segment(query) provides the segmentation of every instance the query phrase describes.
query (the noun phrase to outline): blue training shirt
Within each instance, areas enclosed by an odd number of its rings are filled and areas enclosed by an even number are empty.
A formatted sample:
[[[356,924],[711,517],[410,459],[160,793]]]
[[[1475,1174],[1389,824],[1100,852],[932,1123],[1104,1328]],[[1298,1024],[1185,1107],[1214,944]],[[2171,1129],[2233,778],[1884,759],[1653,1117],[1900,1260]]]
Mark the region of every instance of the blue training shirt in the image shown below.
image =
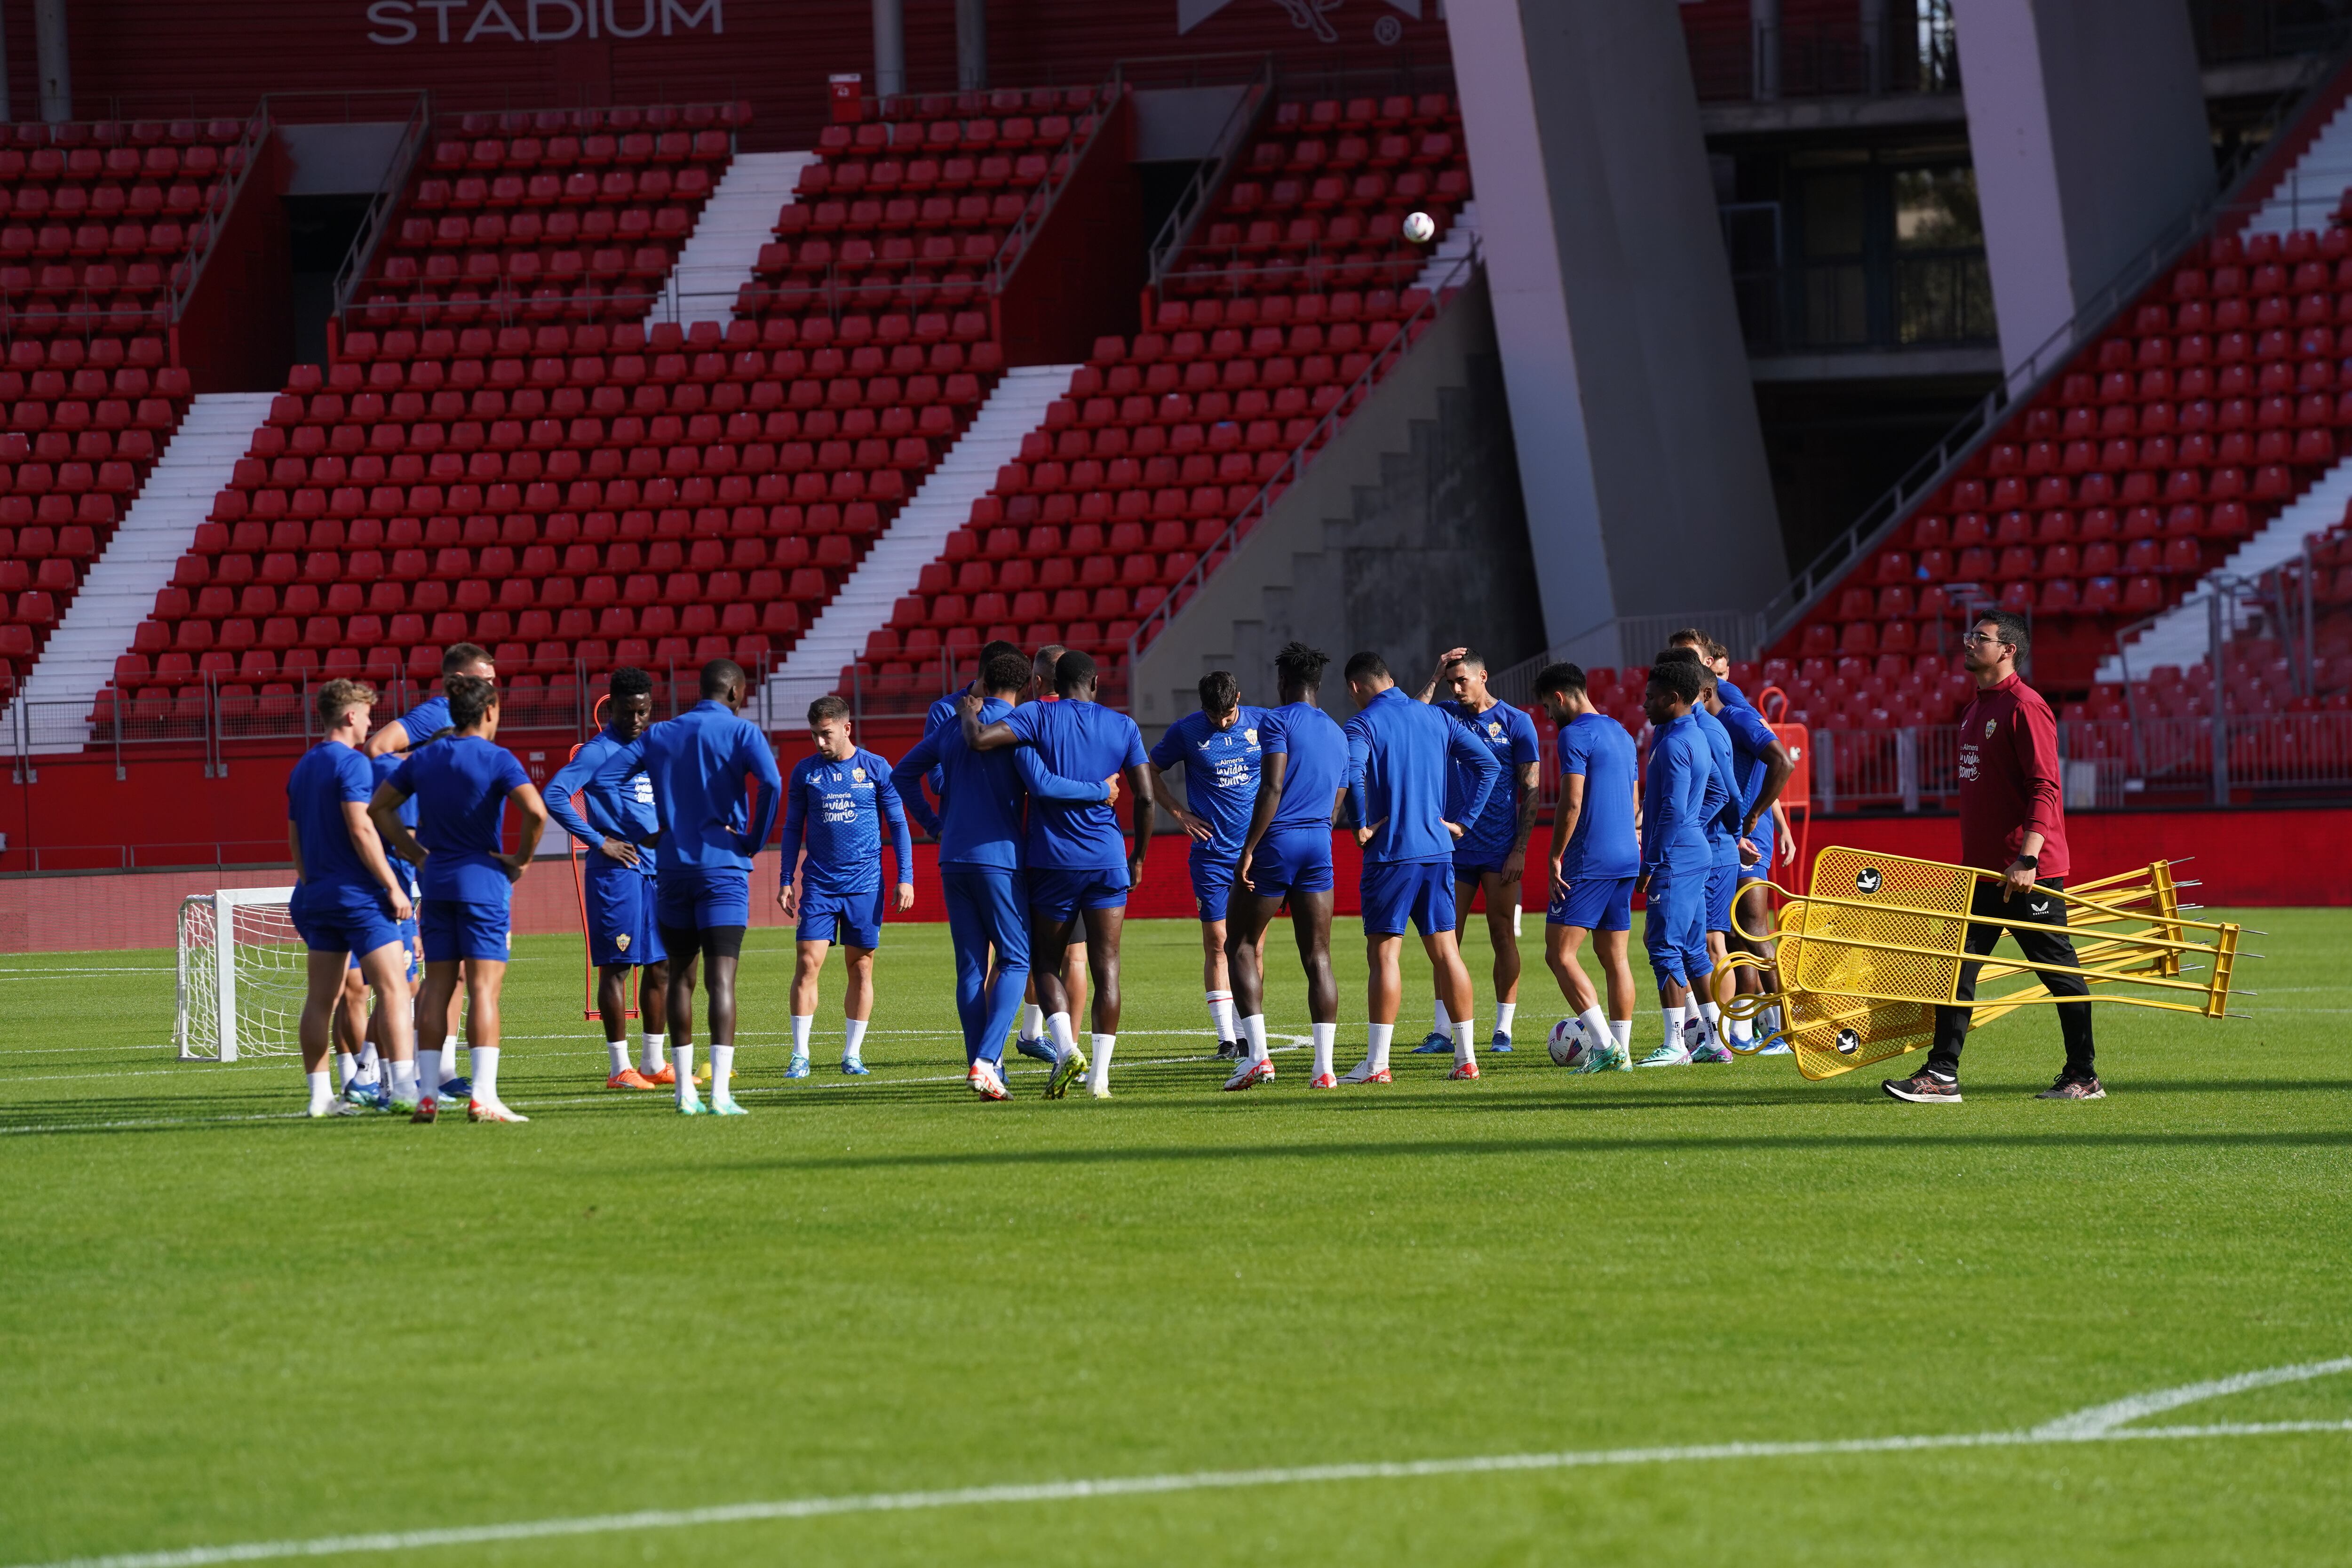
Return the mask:
[[[1738,821],[1743,825],[1748,812],[1755,806],[1769,765],[1766,755],[1778,740],[1770,726],[1752,706],[1733,703],[1727,700],[1720,713],[1715,716],[1728,734],[1733,752],[1732,780],[1736,790]],[[1718,690],[1726,689],[1719,680]]]
[[[813,892],[870,893],[880,889],[882,824],[887,817],[897,882],[912,885],[912,844],[905,810],[885,759],[860,747],[839,763],[817,754],[795,764],[786,784],[781,883],[791,884],[804,841],[808,851],[804,886]]]
[[[1713,769],[1707,744],[1694,715],[1688,714],[1655,730],[1650,752],[1643,805],[1642,875],[1664,871],[1675,877],[1705,872],[1712,863],[1706,828]]]
[[[1266,711],[1261,720],[1261,757],[1283,754],[1286,759],[1280,799],[1267,832],[1297,829],[1330,830],[1335,812],[1335,802],[1348,783],[1349,740],[1338,722],[1316,704],[1301,701]]]
[[[1731,787],[1734,778],[1734,750],[1729,735],[1719,720],[1702,706],[1695,706],[1691,713],[1706,744],[1711,772],[1705,802],[1706,829],[1712,865],[1737,865],[1739,803]]]
[[[642,767],[652,781],[660,831],[656,858],[657,870],[748,869],[774,826],[780,808],[782,779],[773,755],[759,729],[716,700],[706,699],[679,717],[649,727],[642,739]],[[756,802],[746,808],[746,778],[757,781]]]
[[[1188,807],[1214,829],[1212,839],[1193,843],[1193,853],[1217,859],[1237,859],[1246,836],[1260,779],[1266,714],[1264,710],[1242,704],[1233,723],[1221,731],[1204,710],[1197,710],[1173,723],[1149,752],[1152,764],[1164,770],[1181,763],[1185,769],[1184,791]]]
[[[301,851],[304,886],[318,888],[356,888],[373,894],[382,888],[352,843],[350,827],[341,808],[346,801],[364,805],[373,795],[375,780],[369,760],[354,748],[339,742],[322,741],[304,754],[290,772],[286,787],[289,821],[294,826]]]
[[[1113,806],[1106,803],[1072,804],[1052,799],[1034,782],[1052,775],[1064,779],[1106,779],[1127,767],[1142,767],[1148,761],[1139,728],[1129,716],[1097,703],[1065,698],[1057,701],[1031,703],[1013,710],[1004,721],[1023,743],[1014,752],[1024,784],[1038,799],[1029,815],[1026,847],[1029,867],[1056,869],[1124,869],[1129,857]]]
[[[940,841],[939,865],[943,868],[1013,871],[1024,866],[1024,809],[1031,786],[1041,784],[1040,798],[1076,802],[1105,802],[1109,793],[1103,783],[1034,777],[1026,787],[1015,751],[976,752],[967,745],[959,721],[933,730],[890,771],[908,816]],[[1013,712],[1013,704],[992,696],[983,702],[977,716],[982,727]],[[936,813],[923,794],[927,775],[933,777],[941,805]]]
[[[583,743],[550,782],[543,795],[549,814],[563,830],[590,849],[592,870],[629,871],[650,877],[654,871],[654,854],[642,854],[634,868],[603,856],[600,846],[606,837],[648,847],[659,833],[652,779],[642,771],[644,731],[634,741],[624,742],[608,728]]]
[[[1475,739],[1490,751],[1500,769],[1485,809],[1455,845],[1455,857],[1497,861],[1509,853],[1517,840],[1520,804],[1519,770],[1539,760],[1539,742],[1533,721],[1525,710],[1500,700],[1482,712],[1461,701],[1442,704]],[[1465,795],[1473,784],[1472,778],[1456,770],[1456,789]]]
[[[449,707],[446,696],[436,695],[420,701],[399,720],[411,750],[423,746],[433,735],[451,726]]]
[[[1492,752],[1447,713],[1391,686],[1375,696],[1345,726],[1349,750],[1348,791],[1359,825],[1380,825],[1363,854],[1366,865],[1452,860],[1455,841],[1444,826],[1448,801],[1448,783],[1452,764],[1466,769],[1475,776],[1461,809],[1465,819],[1474,823],[1486,807],[1501,771]]]
[[[503,904],[509,898],[510,884],[500,857],[504,806],[509,791],[530,781],[514,753],[478,735],[466,733],[412,752],[394,772],[390,783],[415,797],[418,806],[417,842],[428,852],[420,875],[424,896],[429,900]]]
[[[409,891],[412,900],[420,896],[417,869],[414,865],[394,853],[388,845],[383,847],[389,865]],[[369,759],[375,784],[379,786],[388,782],[405,758],[400,754],[385,753]],[[418,822],[416,802],[413,796],[403,801],[396,813],[396,818],[414,833]]]
[[[1599,712],[1586,712],[1559,731],[1557,744],[1561,777],[1580,776],[1585,780],[1579,815],[1561,863],[1566,880],[1631,878],[1641,869],[1641,845],[1635,819],[1635,795],[1638,785],[1638,759],[1634,740],[1620,722]]]

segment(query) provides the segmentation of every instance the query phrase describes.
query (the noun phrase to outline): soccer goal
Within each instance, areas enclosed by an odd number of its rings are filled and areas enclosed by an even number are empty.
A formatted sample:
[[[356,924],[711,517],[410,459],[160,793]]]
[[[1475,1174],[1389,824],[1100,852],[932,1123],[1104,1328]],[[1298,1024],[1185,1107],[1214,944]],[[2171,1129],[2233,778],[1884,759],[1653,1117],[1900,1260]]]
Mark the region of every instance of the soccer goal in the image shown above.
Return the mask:
[[[298,1028],[307,990],[306,947],[289,921],[290,887],[222,889],[186,897],[179,909],[177,937],[177,1005],[174,1038],[180,1058],[233,1062],[242,1055],[289,1055],[299,1049]]]

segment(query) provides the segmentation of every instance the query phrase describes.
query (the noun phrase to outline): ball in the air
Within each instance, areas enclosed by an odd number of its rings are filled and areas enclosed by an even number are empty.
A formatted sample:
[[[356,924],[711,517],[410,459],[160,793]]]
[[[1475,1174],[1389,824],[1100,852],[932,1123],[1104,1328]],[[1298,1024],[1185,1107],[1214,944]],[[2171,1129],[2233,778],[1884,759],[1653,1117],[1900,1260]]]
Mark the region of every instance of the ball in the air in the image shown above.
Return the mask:
[[[1555,1023],[1549,1033],[1548,1046],[1549,1055],[1556,1067],[1570,1068],[1576,1066],[1585,1056],[1587,1046],[1583,1032],[1578,1019],[1563,1018]]]
[[[1407,239],[1417,244],[1426,244],[1434,237],[1436,226],[1431,216],[1424,212],[1417,211],[1409,214],[1402,222],[1402,233]]]

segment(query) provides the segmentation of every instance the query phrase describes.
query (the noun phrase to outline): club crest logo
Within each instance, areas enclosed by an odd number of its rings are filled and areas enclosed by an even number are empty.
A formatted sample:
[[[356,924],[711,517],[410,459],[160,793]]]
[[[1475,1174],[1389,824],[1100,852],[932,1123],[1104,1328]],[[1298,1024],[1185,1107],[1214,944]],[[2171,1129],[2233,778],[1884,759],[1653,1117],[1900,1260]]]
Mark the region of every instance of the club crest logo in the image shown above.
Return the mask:
[[[625,952],[629,949],[632,940],[631,935],[625,933],[615,934],[614,942],[617,948]]]
[[[851,769],[851,777],[855,783],[864,783],[866,779],[866,772],[861,766]]]
[[[1989,739],[1993,735],[1997,728],[1998,723],[1997,720],[1988,719],[1985,723],[1984,730],[1985,736]]]
[[[1501,738],[1504,732],[1503,726],[1500,721],[1490,721],[1487,727],[1490,737],[1497,739]]]
[[[1244,735],[1246,742],[1254,745],[1257,743],[1259,739],[1258,731],[1255,728],[1248,728],[1244,731]]]
[[[1864,894],[1873,894],[1880,889],[1883,880],[1881,872],[1876,868],[1865,868],[1856,876],[1855,884],[1857,890]]]
[[[1838,1031],[1834,1040],[1835,1050],[1841,1055],[1853,1055],[1858,1049],[1861,1042],[1858,1033],[1850,1026]]]

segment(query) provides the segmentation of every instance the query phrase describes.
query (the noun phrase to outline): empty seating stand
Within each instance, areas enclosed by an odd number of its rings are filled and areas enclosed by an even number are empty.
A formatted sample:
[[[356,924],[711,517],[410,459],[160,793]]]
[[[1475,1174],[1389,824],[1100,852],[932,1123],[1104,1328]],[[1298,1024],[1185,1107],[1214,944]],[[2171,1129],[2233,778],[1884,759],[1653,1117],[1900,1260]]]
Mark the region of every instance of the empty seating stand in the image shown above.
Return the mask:
[[[2217,237],[2200,247],[2000,429],[1962,468],[1817,604],[1778,652],[1801,657],[1911,655],[1936,626],[1988,599],[2081,639],[2108,648],[2124,625],[2165,608],[2336,460],[2352,404],[2352,232]]]
[[[355,324],[381,331],[394,326],[457,328],[476,324],[640,321],[651,306],[719,176],[733,155],[734,132],[750,119],[745,104],[689,105],[463,115],[446,119],[419,163],[410,190],[372,265]]]
[[[992,268],[1018,255],[1007,243],[1024,216],[1042,214],[1049,187],[1065,176],[1094,130],[1102,95],[1094,88],[994,92],[893,100],[894,118],[828,127],[820,139],[818,159],[803,168],[794,200],[779,213],[774,241],[762,248],[738,300],[738,314],[754,317],[845,310],[954,310],[979,303]]]
[[[349,333],[337,364],[299,367],[115,673],[135,718],[196,710],[215,685],[223,709],[292,712],[305,680],[341,675],[432,677],[446,643],[470,639],[492,647],[511,700],[567,701],[580,680],[622,664],[660,668],[730,656],[757,671],[789,647],[977,407],[998,362],[979,324],[852,318],[694,325],[541,325]]]

